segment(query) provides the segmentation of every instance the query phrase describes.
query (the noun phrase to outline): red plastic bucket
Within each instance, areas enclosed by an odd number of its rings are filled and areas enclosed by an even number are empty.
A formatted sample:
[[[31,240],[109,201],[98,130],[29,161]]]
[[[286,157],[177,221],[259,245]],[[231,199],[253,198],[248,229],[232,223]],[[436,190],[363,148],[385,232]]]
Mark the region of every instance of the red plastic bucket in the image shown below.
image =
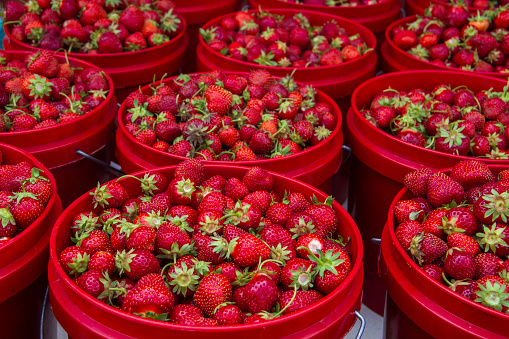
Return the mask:
[[[449,84],[453,87],[464,85],[475,91],[493,87],[495,91],[501,91],[507,82],[501,80],[470,73],[458,77],[458,73],[438,71],[413,71],[383,75],[372,79],[359,86],[352,95],[352,107],[347,114],[345,134],[353,152],[348,205],[349,211],[356,221],[363,237],[365,255],[366,275],[364,290],[364,303],[379,314],[383,314],[384,297],[385,291],[377,272],[377,262],[379,246],[371,242],[371,238],[380,238],[392,198],[403,186],[403,177],[409,172],[424,166],[437,170],[452,166],[461,160],[469,159],[469,157],[451,155],[405,143],[372,125],[359,112],[361,108],[368,107],[376,94],[390,86],[397,90],[408,90],[416,88],[431,90],[440,83]],[[481,159],[488,164],[509,164],[509,160]]]
[[[50,199],[42,215],[27,228],[5,245],[0,248],[0,294],[0,324],[3,338],[34,338],[39,337],[39,329],[43,302],[47,283],[44,275],[49,256],[48,246],[52,227],[62,211],[62,206],[56,191],[56,185],[55,180],[49,171],[34,157],[22,150],[6,144],[0,143],[0,150],[4,158],[3,163],[8,164],[14,164],[25,161],[42,170],[51,183],[54,193]]]
[[[406,27],[408,23],[414,22],[417,18],[416,16],[410,16],[392,23],[387,29],[385,33],[386,39],[381,48],[382,68],[385,73],[412,70],[435,70],[452,71],[464,74],[478,74],[503,79],[507,79],[508,75],[507,73],[490,72],[475,72],[452,68],[444,66],[436,65],[413,56],[395,45],[392,40],[391,33],[395,27],[401,26]]]
[[[430,4],[434,1],[426,0],[406,0],[405,6],[406,8],[406,12],[407,16],[419,15],[423,15],[426,8],[430,6]]]
[[[189,39],[189,45],[186,56],[186,59],[182,69],[184,73],[196,72],[196,48],[199,43],[199,30],[202,25],[216,17],[239,9],[240,1],[238,0],[221,0],[217,1],[197,0],[192,1],[186,0],[174,0],[174,2],[177,7],[178,13],[182,15],[185,19],[187,24],[187,32]]]
[[[400,4],[398,0],[391,0],[372,5],[346,6],[333,6],[298,4],[293,2],[278,0],[249,0],[250,7],[258,9],[260,5],[263,9],[282,8],[303,11],[316,11],[349,19],[361,24],[366,27],[374,33],[379,47],[384,40],[384,32],[387,26],[389,25],[400,17]]]
[[[141,318],[112,308],[92,297],[77,287],[63,271],[58,261],[58,255],[70,242],[70,224],[77,211],[94,210],[90,195],[86,194],[75,201],[58,219],[51,236],[50,245],[50,261],[48,271],[51,304],[56,318],[69,335],[74,338],[118,338],[133,337],[137,338],[172,337],[184,336],[189,339],[206,337],[227,339],[243,337],[258,338],[339,338],[344,336],[351,328],[355,322],[355,311],[361,308],[361,287],[363,278],[362,245],[360,234],[349,214],[337,202],[332,205],[339,219],[338,231],[344,238],[351,238],[352,270],[341,286],[307,309],[264,323],[223,327],[208,327],[184,326]],[[285,190],[300,192],[307,196],[315,194],[321,202],[327,195],[306,184],[272,172],[274,178],[274,191],[278,194],[284,194]],[[205,165],[206,177],[219,174],[227,178],[235,176],[240,178],[248,169],[247,167],[218,165]],[[131,195],[139,191],[139,182],[132,178],[122,178],[121,183]],[[167,177],[173,175],[175,166],[156,169]],[[133,175],[142,176],[143,171]]]
[[[111,78],[115,86],[115,94],[118,100],[122,100],[133,90],[142,85],[152,82],[154,77],[160,78],[165,74],[172,74],[178,71],[185,61],[185,53],[189,43],[188,37],[186,33],[186,21],[181,17],[182,23],[181,32],[167,43],[138,51],[120,53],[116,54],[97,54],[67,53],[67,55],[90,63],[99,67],[107,73]],[[5,26],[5,34],[3,44],[5,51],[34,51],[38,48],[22,42],[13,38],[10,32],[10,26]],[[57,54],[65,55],[62,52]]]
[[[108,142],[112,138],[115,127],[115,119],[117,108],[117,102],[112,90],[110,90],[106,99],[95,109],[72,121],[60,124],[50,128],[17,132],[0,133],[0,141],[21,148],[30,153],[51,170],[57,182],[60,196],[65,207],[77,197],[95,185],[104,171],[104,168],[84,158],[76,153],[78,149],[88,154],[97,154],[104,149]],[[68,58],[69,62],[73,67],[90,68],[97,68],[93,64],[73,58]],[[23,60],[30,52],[8,52],[11,58]],[[112,150],[104,150],[100,155],[101,160],[107,162],[111,161]],[[111,78],[107,76],[110,88],[114,88]],[[65,57],[57,54],[58,61],[64,61]]]
[[[296,179],[301,180],[324,191],[329,192],[330,188],[330,179],[337,171],[341,162],[341,153],[343,141],[343,134],[341,130],[342,118],[337,106],[331,98],[318,90],[316,97],[317,102],[327,102],[332,108],[332,112],[336,118],[337,122],[336,128],[326,140],[297,154],[274,159],[251,161],[238,161],[234,163],[243,166],[258,166],[271,171],[277,172]],[[118,112],[119,125],[116,135],[116,157],[123,170],[127,173],[177,164],[187,158],[175,155],[160,151],[139,142],[128,132],[124,125],[126,109],[123,102]],[[146,86],[141,89],[143,93],[150,95],[151,91],[150,86]],[[203,161],[207,164],[215,164],[217,161]],[[170,82],[174,78],[170,78],[163,81],[165,83]],[[228,72],[224,74],[244,74],[237,72],[233,73]],[[226,165],[230,162],[221,162]]]
[[[376,71],[377,57],[375,52],[371,51],[356,59],[338,65],[330,66],[303,68],[297,68],[294,74],[294,80],[312,85],[334,99],[339,99],[351,95],[353,89],[364,81],[374,76]],[[222,71],[243,72],[248,72],[254,69],[267,69],[273,76],[284,77],[293,70],[289,68],[259,65],[229,58],[211,49],[200,36],[200,43],[197,49],[197,70],[203,72],[218,69]],[[312,24],[317,25],[334,19],[350,35],[359,33],[369,48],[375,48],[376,40],[372,32],[363,26],[353,21],[332,15],[310,11],[301,11],[307,14]],[[301,12],[297,10],[276,9],[269,12],[284,15],[293,15]],[[230,13],[208,22],[202,27],[205,29],[213,25],[218,25],[222,18],[233,15]],[[248,11],[251,13],[259,11]]]
[[[386,225],[383,230],[380,257],[380,275],[387,289],[388,297],[384,327],[384,338],[438,338],[507,338],[509,322],[509,316],[497,311],[489,309],[475,302],[465,299],[425,274],[418,265],[414,263],[396,239],[393,216],[395,203],[400,200],[409,198],[411,195],[406,188],[398,193],[391,204]],[[489,165],[495,174],[509,167],[508,165]]]

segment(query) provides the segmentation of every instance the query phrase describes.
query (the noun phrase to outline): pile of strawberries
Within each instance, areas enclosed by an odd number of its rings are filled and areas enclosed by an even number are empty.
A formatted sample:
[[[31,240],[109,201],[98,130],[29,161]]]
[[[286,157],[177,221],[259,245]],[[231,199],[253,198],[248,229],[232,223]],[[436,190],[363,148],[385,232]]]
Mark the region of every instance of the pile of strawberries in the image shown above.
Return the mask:
[[[140,142],[161,151],[203,160],[238,161],[249,161],[280,157],[297,153],[326,139],[336,127],[337,121],[329,104],[315,101],[316,92],[313,87],[295,83],[291,75],[276,81],[267,70],[254,70],[248,76],[225,74],[219,71],[203,74],[181,75],[175,79],[152,85],[152,95],[146,95],[138,91],[132,92],[126,99],[124,103],[126,110],[123,121],[128,132]]]
[[[44,49],[55,50],[64,49],[71,52],[95,54],[100,53],[119,53],[129,51],[136,51],[166,43],[180,32],[183,25],[181,17],[176,14],[175,5],[171,0],[160,0],[156,2],[129,0],[124,1],[116,0],[30,0],[24,5],[16,1],[8,1],[3,14],[4,22],[10,24],[8,28],[10,33],[15,39]]]
[[[237,60],[268,66],[289,67],[313,67],[337,65],[358,58],[371,50],[359,34],[349,36],[347,32],[334,21],[328,22],[320,26],[313,26],[304,13],[298,13],[292,17],[265,12],[256,12],[248,13],[241,11],[231,16],[224,17],[219,24],[199,31],[205,42],[214,50],[222,54]]]
[[[323,6],[327,6],[336,7],[334,6],[342,7],[346,7],[366,5],[372,5],[380,3],[387,1],[388,0],[275,0],[277,1],[309,5]]]
[[[490,0],[492,1],[486,0],[460,0],[462,3],[466,5],[469,9],[480,10],[480,11],[487,10],[495,8],[503,7],[509,3],[509,1],[505,0]],[[444,0],[437,0],[445,4],[450,3],[450,1]],[[456,0],[455,3],[456,3],[460,2]]]
[[[41,50],[28,55],[24,61],[13,59],[4,51],[0,50],[0,132],[17,132],[45,128],[76,119],[99,106],[105,99],[110,88],[108,81],[104,74],[98,68],[76,69],[66,62],[59,62],[52,52]]]
[[[466,86],[461,86],[453,88],[446,84],[439,84],[430,91],[419,89],[413,89],[408,91],[399,91],[389,88],[377,94],[371,103],[370,108],[361,111],[368,121],[399,139],[408,143],[447,153],[465,156],[485,157],[495,159],[508,159],[509,121],[509,115],[507,103],[509,99],[508,93],[509,85],[503,88],[503,92],[496,92],[491,89],[474,92]]]
[[[53,189],[51,183],[43,174],[40,169],[36,168],[24,161],[17,164],[4,164],[2,153],[0,150],[0,247],[6,244],[22,231],[27,228],[43,213],[45,208],[53,193]]]
[[[390,34],[395,45],[417,58],[430,62],[437,65],[479,72],[509,72],[509,35],[507,34],[509,26],[509,10],[506,6],[471,15],[466,7],[458,4],[449,5],[432,5],[427,9],[424,17],[419,17],[405,27],[397,26]]]
[[[156,172],[149,172],[139,178],[142,194],[130,197],[120,182],[112,181],[98,187],[90,198],[96,207],[93,211],[83,211],[75,216],[71,227],[75,244],[64,249],[59,256],[60,265],[79,287],[95,298],[123,311],[144,317],[197,326],[231,325],[262,322],[300,310],[318,301],[339,286],[351,270],[350,248],[341,243],[341,238],[333,240],[339,221],[328,199],[324,204],[296,192],[287,192],[283,198],[272,191],[273,177],[263,169],[256,167],[250,168],[241,179],[215,175],[206,179],[202,163],[194,158],[178,164],[173,179]]]
[[[404,181],[405,185],[415,198],[397,201],[393,211],[398,224],[395,233],[400,244],[422,268],[424,272],[460,295],[490,308],[509,314],[509,227],[508,223],[509,211],[509,170],[500,171],[497,182],[493,173],[485,164],[477,160],[469,160],[460,162],[454,166],[449,176],[442,173],[433,173],[428,167],[406,174]]]

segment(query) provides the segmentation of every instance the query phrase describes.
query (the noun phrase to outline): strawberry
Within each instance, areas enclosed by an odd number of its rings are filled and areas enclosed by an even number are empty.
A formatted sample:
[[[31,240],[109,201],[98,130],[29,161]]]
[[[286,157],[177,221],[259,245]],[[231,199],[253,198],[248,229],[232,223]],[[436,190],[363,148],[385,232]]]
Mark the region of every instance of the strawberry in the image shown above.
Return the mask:
[[[89,193],[92,197],[92,201],[95,206],[100,205],[103,207],[107,206],[110,208],[116,208],[121,207],[123,203],[127,200],[128,194],[122,186],[116,182],[108,182],[108,183],[101,185],[98,182],[98,187],[94,191]]]
[[[223,303],[231,301],[232,297],[232,288],[227,278],[221,275],[214,273],[212,273],[205,277],[200,281],[199,285],[194,294],[193,299],[194,303],[203,311],[206,316],[212,317],[216,308]]]
[[[395,232],[396,233],[396,237],[401,245],[405,250],[409,250],[413,239],[418,233],[421,233],[425,230],[422,224],[414,220],[408,220],[398,225]]]
[[[479,245],[475,239],[469,236],[462,233],[452,233],[447,236],[447,244],[449,248],[455,248],[471,253],[474,257],[479,253],[480,249]]]
[[[113,32],[109,31],[102,33],[97,41],[97,45],[98,45],[97,49],[98,53],[118,53],[122,52],[123,47],[119,37]]]
[[[448,177],[442,174],[434,174],[430,176],[428,183],[427,198],[431,204],[436,207],[451,203],[453,201],[459,203],[463,201],[465,193],[463,187],[459,183]]]
[[[263,311],[270,311],[273,306],[279,297],[276,283],[270,278],[264,275],[258,275],[249,281],[245,287],[245,294],[246,302],[249,312],[253,313],[259,313]]]
[[[124,272],[132,281],[138,281],[142,277],[150,273],[158,273],[160,269],[159,264],[155,256],[151,252],[144,250],[130,250],[128,251],[124,250],[120,252],[117,252],[115,260],[117,270],[121,276]]]
[[[13,193],[10,202],[9,210],[16,223],[17,227],[23,230],[30,226],[43,212],[45,208],[44,204],[32,193],[21,192],[19,193]]]
[[[218,309],[214,314],[214,318],[219,325],[236,325],[242,323],[242,311],[235,305],[231,305],[227,304],[223,306],[220,305]]]
[[[239,238],[234,240],[230,242],[231,253],[231,257],[236,264],[242,267],[248,267],[253,265],[259,262],[259,260],[264,261],[270,257],[270,249],[262,242],[257,238],[251,234],[242,234]]]
[[[87,252],[92,255],[96,252],[100,251],[113,252],[111,247],[111,243],[109,238],[108,238],[107,234],[102,231],[98,230],[93,230],[91,231],[82,233],[77,239],[77,246],[84,248]]]
[[[474,297],[474,301],[479,303],[490,308],[500,311],[509,307],[509,286],[504,280],[497,276],[486,276],[476,281],[473,288]]]
[[[204,95],[207,101],[207,107],[209,111],[213,113],[217,113],[221,115],[224,115],[229,112],[232,102],[232,93],[225,89],[215,85],[212,85],[207,88]]]
[[[120,15],[119,19],[119,23],[125,26],[130,33],[136,32],[137,31],[141,31],[143,27],[145,19],[143,13],[140,9],[133,5],[129,5]]]
[[[475,275],[475,269],[474,256],[472,253],[454,248],[451,248],[447,253],[444,265],[444,268],[447,274],[457,280],[461,280],[472,279]]]
[[[196,185],[201,185],[203,182],[205,177],[203,164],[199,160],[187,160],[178,164],[175,170],[175,179],[179,179],[183,178],[185,179],[189,179]]]
[[[90,255],[82,247],[74,246],[69,246],[60,252],[59,257],[59,262],[64,272],[70,276],[77,276],[85,272],[88,267],[88,263],[90,259]]]
[[[496,275],[503,270],[503,261],[497,256],[492,253],[481,253],[476,255],[474,259],[475,265],[475,278],[478,279],[491,275]]]
[[[437,237],[432,234],[425,232],[421,232],[416,235],[412,240],[410,246],[410,252],[413,258],[421,265],[433,263],[433,262],[441,257],[446,253],[447,249],[447,245],[444,241]]]
[[[407,189],[409,189],[411,193],[415,196],[421,197],[426,196],[427,191],[428,181],[432,174],[432,171],[428,168],[422,168],[410,173],[406,174],[404,178],[404,183]]]
[[[286,291],[282,293],[278,300],[278,303],[283,311],[284,308],[283,315],[289,314],[305,308],[317,302],[323,298],[323,296],[320,292],[313,290],[308,291]]]
[[[499,224],[495,223],[490,227],[483,225],[483,231],[476,234],[477,237],[479,237],[479,243],[485,250],[487,252],[489,251],[500,257],[503,257],[509,254],[509,246],[506,240],[509,240],[509,226],[503,224]]]
[[[319,250],[323,252],[325,245],[324,240],[320,237],[313,233],[309,234],[305,234],[298,238],[296,245],[298,255],[303,258],[308,258],[308,253],[313,253],[311,254],[317,255]]]
[[[92,254],[88,263],[88,270],[96,270],[102,273],[105,273],[111,276],[115,270],[115,260],[114,256],[110,253],[105,251],[99,251]]]
[[[272,189],[273,181],[272,175],[271,175],[265,170],[259,167],[254,166],[249,169],[245,174],[241,180],[251,193],[252,192],[260,190],[270,191]]]
[[[473,187],[480,186],[487,183],[492,182],[496,179],[486,164],[480,161],[474,160],[460,162],[453,167],[450,177],[454,180],[461,184],[466,191]]]
[[[408,220],[415,220],[422,223],[424,220],[425,214],[421,207],[417,202],[410,200],[401,200],[396,203],[394,210],[395,215],[399,224]]]
[[[336,232],[338,224],[338,219],[334,211],[329,205],[334,201],[329,196],[323,204],[319,203],[318,204],[310,206],[304,211],[313,217],[315,221],[323,225],[324,230],[326,234],[331,233],[329,234],[333,234]]]
[[[335,247],[331,248],[325,247],[323,251],[318,251],[318,257],[310,253],[310,260],[316,263],[315,271],[317,272],[315,279],[315,286],[318,291],[324,294],[328,294],[341,284],[351,270],[351,263],[350,259],[345,251]]]
[[[446,212],[443,218],[442,224],[442,228],[447,235],[457,232],[461,232],[468,236],[473,235],[476,231],[478,227],[478,222],[473,212],[469,208],[463,207],[453,207]]]
[[[103,278],[103,274],[99,271],[95,270],[89,270],[85,272],[80,276],[76,280],[76,284],[83,290],[94,298],[98,298],[104,290],[104,285],[99,281]]]
[[[164,320],[167,318],[167,314],[172,311],[174,303],[174,297],[168,288],[163,283],[163,285],[155,283],[148,283],[141,286],[137,285],[127,293],[122,304],[122,310],[129,313],[152,319]]]

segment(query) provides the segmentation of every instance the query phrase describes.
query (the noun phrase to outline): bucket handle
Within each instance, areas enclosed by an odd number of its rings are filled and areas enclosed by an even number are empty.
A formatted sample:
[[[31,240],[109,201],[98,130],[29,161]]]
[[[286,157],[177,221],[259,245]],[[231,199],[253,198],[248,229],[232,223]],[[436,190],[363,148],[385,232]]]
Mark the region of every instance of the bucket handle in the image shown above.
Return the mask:
[[[371,242],[377,245],[380,245],[381,243],[381,239],[377,238],[373,238],[372,237]]]
[[[349,159],[352,154],[352,150],[349,146],[343,145],[342,144],[342,148],[343,156],[341,162],[341,164],[343,164]],[[345,154],[346,152],[346,156]]]
[[[115,166],[113,166],[102,161],[78,149],[77,148],[76,153],[76,154],[80,155],[96,163],[113,171],[117,173],[121,176],[125,175],[125,171],[124,173],[119,165]]]
[[[365,329],[366,323],[365,318],[357,311],[355,311],[355,316],[360,320],[361,324],[357,334],[355,338],[356,339],[361,339],[362,336]]]

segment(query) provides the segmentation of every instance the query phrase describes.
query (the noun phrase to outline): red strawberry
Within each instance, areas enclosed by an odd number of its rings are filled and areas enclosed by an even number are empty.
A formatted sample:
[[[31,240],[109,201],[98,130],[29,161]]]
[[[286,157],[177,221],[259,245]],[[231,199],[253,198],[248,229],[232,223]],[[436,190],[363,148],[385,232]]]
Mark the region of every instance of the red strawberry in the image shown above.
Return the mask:
[[[214,273],[212,273],[202,279],[193,297],[194,302],[204,313],[207,317],[212,317],[216,308],[223,303],[231,301],[232,297],[232,288],[227,278],[221,275]]]
[[[98,298],[104,290],[104,284],[99,280],[103,279],[103,275],[100,271],[94,270],[89,270],[84,273],[76,280],[76,284],[83,290],[94,298]]]
[[[116,267],[120,274],[125,273],[132,281],[137,281],[144,276],[150,273],[159,273],[160,269],[159,264],[155,256],[151,252],[144,250],[135,250],[117,252],[116,257]]]
[[[245,288],[245,296],[248,309],[253,314],[262,312],[263,311],[270,311],[273,306],[279,297],[276,283],[270,278],[264,275],[258,275],[248,282]]]
[[[340,285],[351,271],[351,262],[347,253],[342,249],[335,247],[325,247],[323,252],[319,251],[319,256],[311,255],[310,260],[316,263],[315,269],[317,273],[315,280],[315,286],[318,291],[325,294],[331,293],[334,289]]]
[[[394,210],[397,221],[400,223],[404,222],[408,220],[415,220],[419,222],[423,222],[424,220],[425,214],[421,207],[417,202],[410,200],[401,200],[396,203]]]
[[[283,315],[289,314],[308,307],[323,298],[323,295],[319,292],[315,290],[303,291],[291,291],[286,291],[279,297],[278,302],[282,311],[284,308]],[[293,296],[295,292],[295,298]]]
[[[43,212],[45,208],[44,204],[32,193],[20,192],[22,193],[13,193],[10,203],[10,211],[18,227],[23,230],[30,226]]]
[[[509,308],[509,285],[501,278],[497,276],[486,276],[476,281],[473,288],[474,296],[474,301],[482,304],[483,305],[501,312],[505,309]]]
[[[481,253],[476,255],[474,259],[476,269],[475,278],[479,279],[489,275],[496,275],[503,270],[503,261],[497,256],[492,253]]]
[[[475,256],[479,253],[480,249],[479,245],[475,239],[469,236],[462,233],[452,233],[447,236],[447,244],[449,248],[457,248],[464,251],[468,252]]]
[[[262,261],[266,260],[270,258],[270,249],[261,241],[257,238],[251,234],[247,233],[242,235],[237,239],[230,242],[231,252],[231,257],[235,263],[242,267],[248,267],[252,266],[256,264],[261,260]]]
[[[110,240],[108,236],[105,232],[98,230],[93,230],[89,232],[82,233],[78,238],[77,246],[84,248],[87,252],[92,255],[96,252],[100,251],[113,252],[112,249]]]
[[[115,33],[108,31],[101,34],[97,42],[98,45],[97,50],[100,53],[119,53],[123,51],[122,43],[119,38]]]
[[[141,286],[137,285],[127,293],[122,304],[122,310],[126,312],[138,315],[143,317],[161,320],[165,320],[167,318],[167,314],[172,311],[174,303],[174,297],[168,288],[164,284],[152,283],[148,283]]]
[[[218,308],[214,315],[214,319],[218,322],[219,325],[236,325],[242,323],[242,312],[239,307],[235,305],[231,305],[225,304],[227,305],[221,306]]]
[[[444,265],[444,268],[448,275],[452,277],[457,280],[461,280],[472,279],[475,275],[475,269],[474,256],[472,253],[454,248],[451,248],[447,253]]]
[[[438,207],[444,205],[449,204],[453,201],[459,204],[464,200],[465,193],[463,187],[457,182],[441,173],[433,174],[429,179],[428,183],[427,198],[433,206]]]
[[[447,245],[444,241],[430,233],[423,232],[417,234],[413,239],[410,246],[410,251],[413,258],[421,265],[432,263],[441,257],[446,253],[447,249]]]
[[[423,271],[432,278],[437,281],[441,283],[445,283],[443,276],[444,273],[445,275],[445,271],[442,267],[432,264],[427,264],[422,266]]]
[[[447,235],[457,232],[461,232],[468,236],[474,235],[478,227],[478,222],[474,214],[471,209],[464,207],[454,207],[447,211],[443,218],[442,224],[442,228]]]
[[[428,179],[430,178],[433,173],[429,168],[422,168],[412,172],[408,173],[404,178],[404,184],[410,191],[413,195],[418,197],[422,197],[426,196],[428,183]]]
[[[143,13],[140,9],[133,5],[129,5],[126,9],[121,12],[119,19],[119,23],[125,26],[130,33],[133,33],[142,30],[145,20]]]
[[[178,164],[175,170],[175,179],[179,179],[183,178],[185,179],[189,179],[194,182],[195,186],[201,185],[205,179],[204,169],[203,164],[200,160],[191,159],[185,161]]]
[[[225,89],[215,85],[212,85],[207,88],[204,95],[207,101],[207,106],[208,110],[212,113],[217,113],[222,116],[229,112],[232,102],[232,93]]]
[[[90,258],[88,265],[88,270],[96,270],[102,273],[105,273],[111,276],[115,270],[115,260],[114,256],[110,253],[105,251],[98,251],[93,254]]]
[[[98,186],[94,192],[90,192],[91,197],[92,195],[92,200],[95,206],[100,205],[103,207],[107,206],[110,208],[117,208],[121,207],[128,197],[128,195],[124,188],[117,182],[112,181],[102,185],[98,184]]]
[[[487,183],[492,182],[496,179],[493,174],[486,164],[480,161],[476,160],[469,160],[465,161],[462,161],[456,164],[452,169],[450,177],[454,180],[461,184],[466,191],[471,188],[478,186],[481,186]]]
[[[64,272],[70,276],[77,276],[85,272],[88,267],[88,263],[90,259],[90,255],[83,248],[76,246],[70,246],[61,251],[59,257],[59,262]]]
[[[254,166],[249,169],[242,178],[242,182],[246,185],[250,192],[261,190],[270,191],[272,190],[273,180],[272,175],[265,170],[259,167]]]
[[[401,245],[405,250],[409,250],[413,239],[417,234],[423,232],[424,229],[422,224],[414,220],[408,220],[398,225],[395,232],[396,233],[396,237]]]

